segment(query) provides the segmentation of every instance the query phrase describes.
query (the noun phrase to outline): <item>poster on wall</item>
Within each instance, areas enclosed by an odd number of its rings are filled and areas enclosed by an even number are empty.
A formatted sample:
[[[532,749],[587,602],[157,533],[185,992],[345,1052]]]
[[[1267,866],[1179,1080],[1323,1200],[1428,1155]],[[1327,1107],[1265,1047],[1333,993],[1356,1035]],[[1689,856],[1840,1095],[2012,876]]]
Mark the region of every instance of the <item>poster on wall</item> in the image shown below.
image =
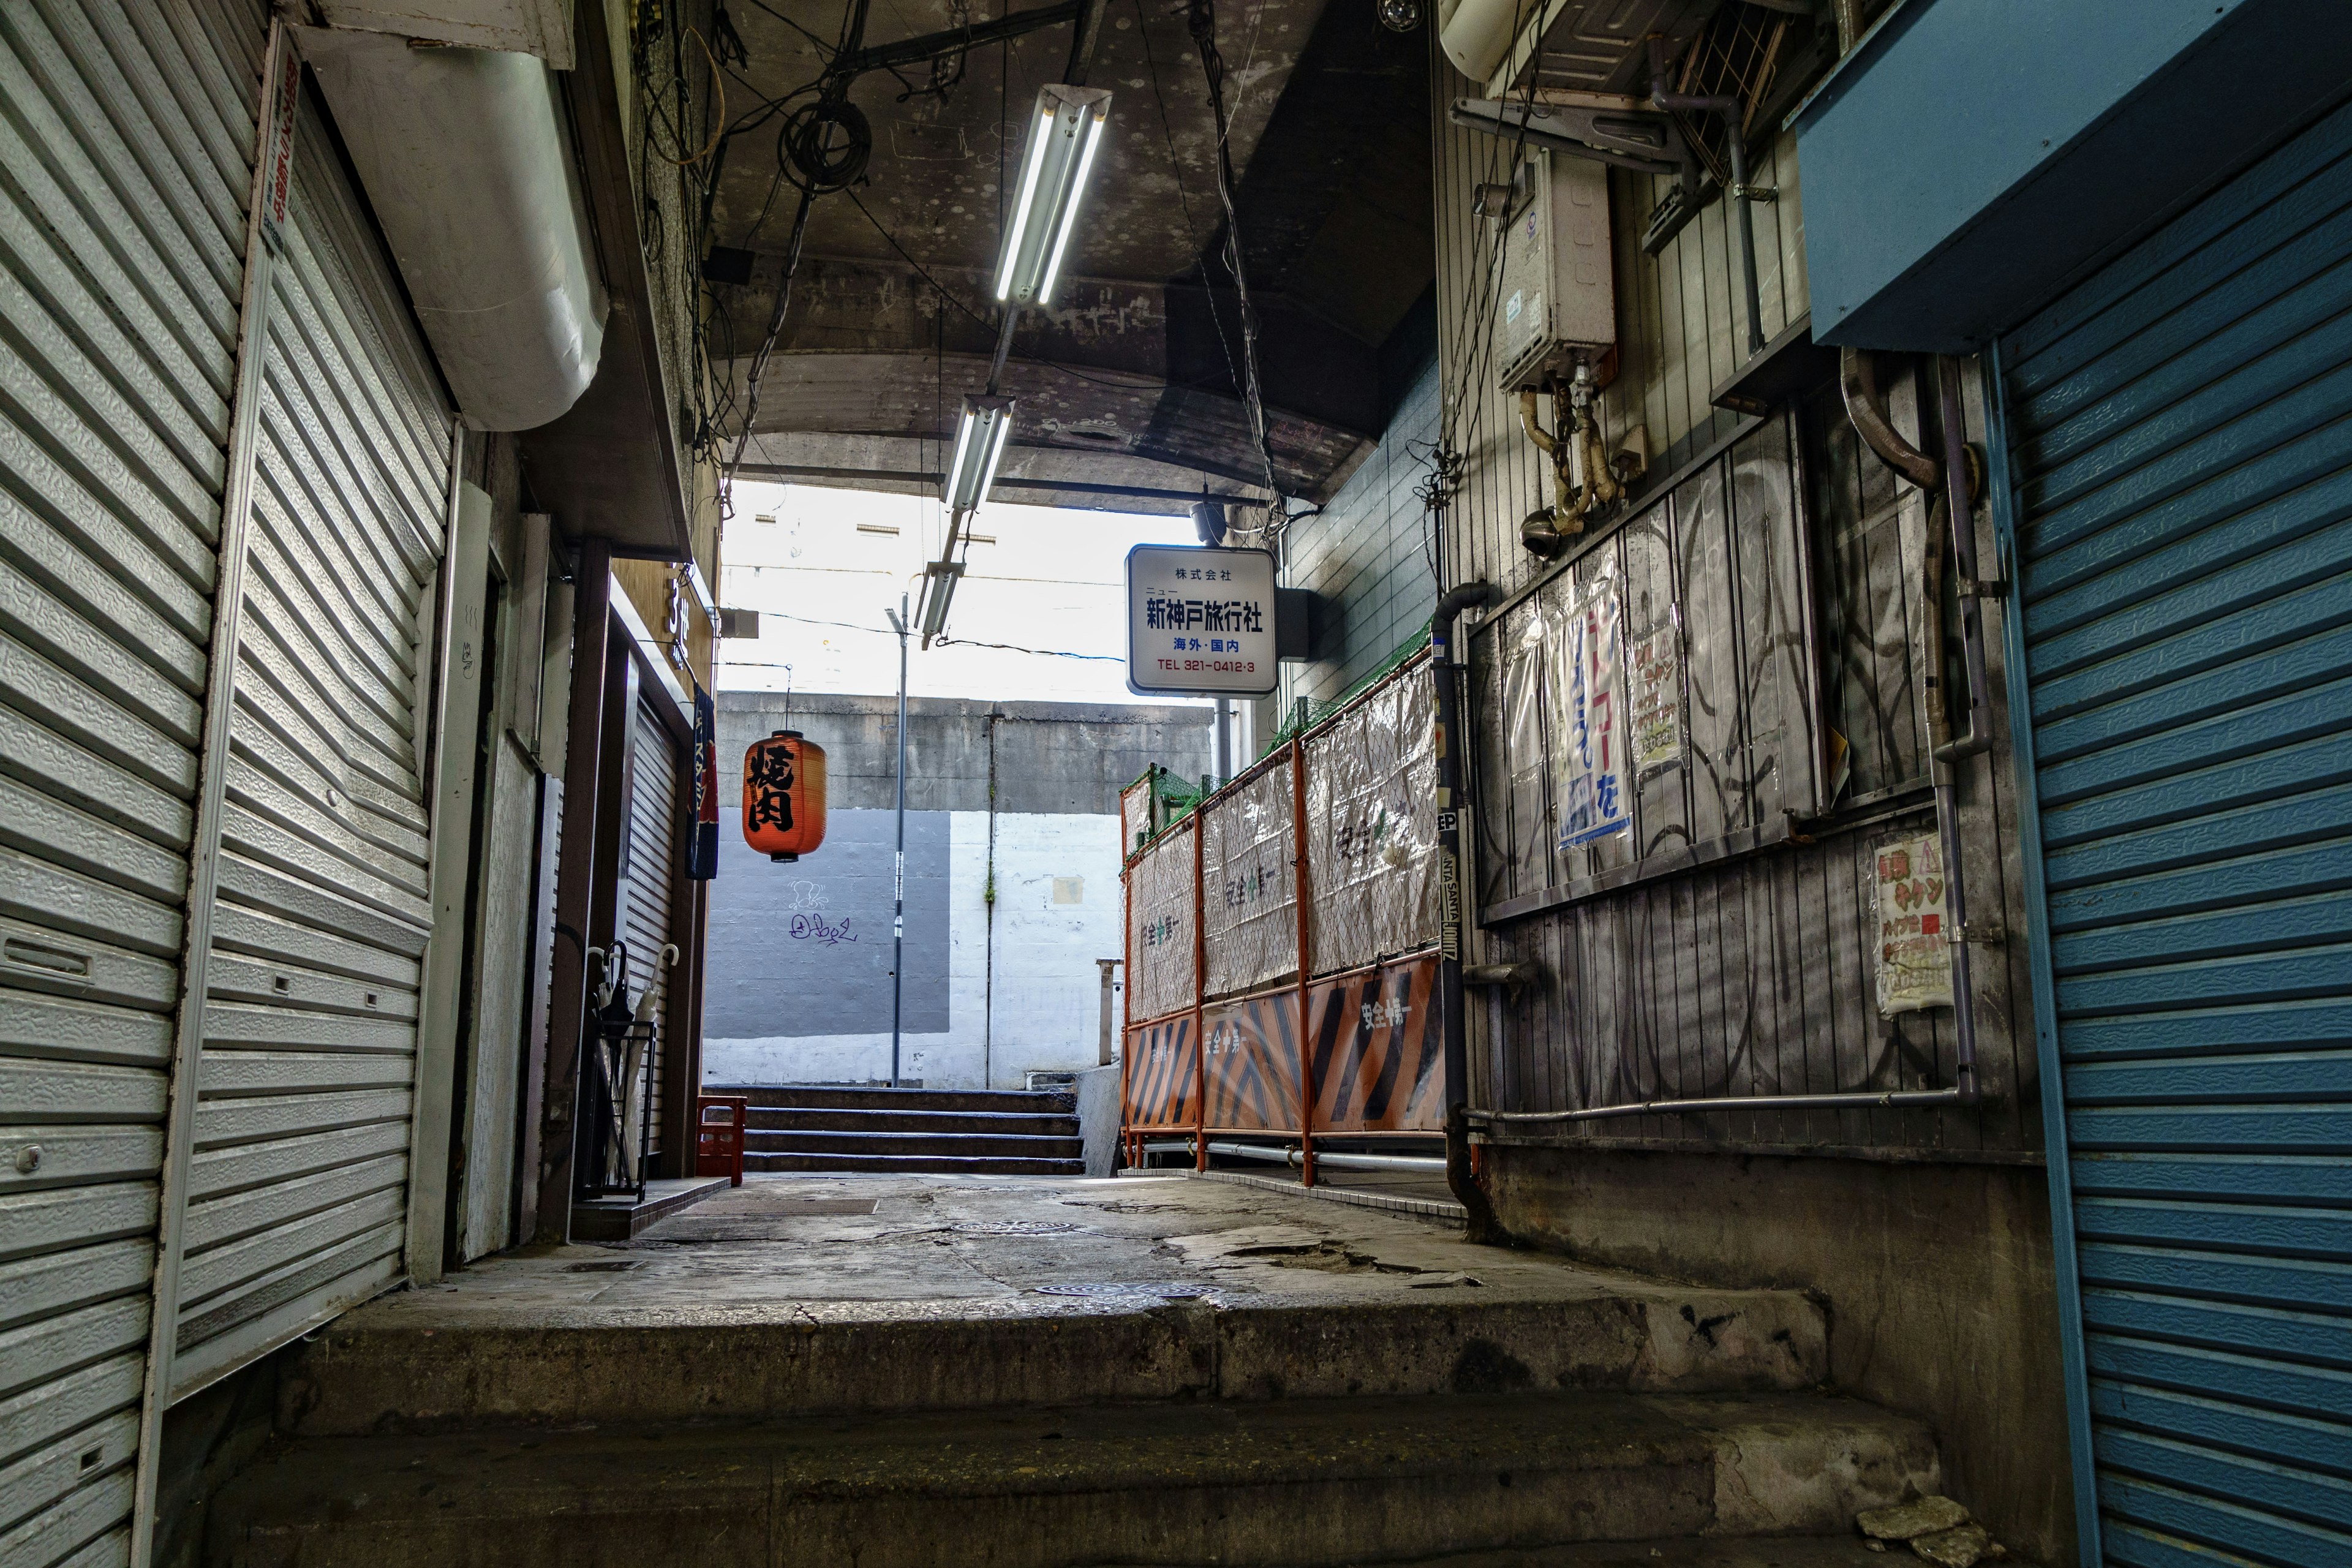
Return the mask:
[[[1873,884],[1877,932],[1874,963],[1878,1008],[1885,1016],[1953,1005],[1951,962],[1946,921],[1946,879],[1939,839],[1933,833],[1891,840],[1877,847]]]
[[[1683,668],[1680,625],[1670,616],[1645,636],[1628,639],[1628,747],[1633,776],[1640,781],[1679,763],[1684,757]]]
[[[1572,848],[1631,828],[1631,803],[1626,776],[1627,751],[1622,642],[1622,592],[1614,573],[1605,574],[1585,585],[1562,619],[1552,646],[1556,802],[1559,825],[1558,847]]]

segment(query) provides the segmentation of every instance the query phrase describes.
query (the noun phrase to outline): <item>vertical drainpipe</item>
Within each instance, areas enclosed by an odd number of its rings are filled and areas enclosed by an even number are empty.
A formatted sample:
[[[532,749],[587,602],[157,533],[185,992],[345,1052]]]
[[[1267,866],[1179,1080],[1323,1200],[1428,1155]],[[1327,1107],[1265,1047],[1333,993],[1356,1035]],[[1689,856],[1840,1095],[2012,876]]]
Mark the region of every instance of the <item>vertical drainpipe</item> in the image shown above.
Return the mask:
[[[1432,626],[1433,669],[1437,699],[1437,829],[1441,907],[1440,1007],[1443,1036],[1446,1173],[1449,1188],[1466,1211],[1466,1237],[1483,1242],[1500,1237],[1500,1227],[1473,1173],[1468,1138],[1468,1088],[1463,975],[1463,893],[1461,869],[1460,801],[1463,741],[1455,663],[1451,652],[1454,621],[1468,609],[1493,604],[1499,595],[1488,583],[1478,581],[1455,587],[1440,598]]]
[[[1313,1143],[1313,1116],[1316,1096],[1308,1039],[1310,955],[1311,952],[1310,878],[1307,846],[1306,771],[1307,763],[1303,733],[1292,741],[1292,766],[1294,784],[1294,879],[1297,957],[1296,1009],[1298,1073],[1300,1158],[1302,1184],[1310,1188],[1317,1184]]]
[[[1141,1164],[1138,1137],[1128,1129],[1127,1118],[1131,1101],[1129,1095],[1132,1051],[1128,1048],[1127,1027],[1129,1006],[1124,1004],[1130,999],[1135,982],[1132,867],[1134,849],[1125,843],[1125,820],[1121,812],[1122,861],[1119,876],[1121,886],[1122,949],[1127,989],[1121,993],[1122,1001],[1118,1020],[1119,1075],[1118,1124],[1126,1148],[1126,1163],[1131,1166]]]
[[[983,892],[984,912],[984,935],[983,1072],[982,1089],[992,1088],[993,908],[996,895],[993,876],[993,858],[996,838],[997,785],[997,726],[1002,709],[993,703],[986,720],[988,759],[986,867]]]
[[[1658,109],[1716,113],[1724,124],[1731,176],[1729,195],[1737,204],[1744,296],[1748,313],[1747,349],[1750,357],[1760,352],[1764,342],[1760,323],[1760,302],[1752,212],[1754,192],[1749,184],[1744,139],[1744,104],[1734,95],[1694,95],[1672,91],[1667,85],[1668,64],[1664,36],[1652,34],[1648,40],[1652,74],[1651,100]]]
[[[1195,993],[1193,1014],[1196,1064],[1195,1135],[1195,1169],[1205,1171],[1209,1163],[1206,1131],[1206,1066],[1207,1046],[1204,1028],[1205,957],[1205,915],[1203,875],[1204,802],[1194,807],[1192,826],[1193,858]]]

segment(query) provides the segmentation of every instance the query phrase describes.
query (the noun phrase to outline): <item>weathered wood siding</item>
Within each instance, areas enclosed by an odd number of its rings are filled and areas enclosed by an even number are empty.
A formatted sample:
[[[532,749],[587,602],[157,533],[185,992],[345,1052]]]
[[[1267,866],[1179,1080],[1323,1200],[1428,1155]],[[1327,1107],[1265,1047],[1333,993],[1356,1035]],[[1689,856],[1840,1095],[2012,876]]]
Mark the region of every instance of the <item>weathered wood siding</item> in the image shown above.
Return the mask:
[[[1946,1009],[1881,1018],[1874,1005],[1871,857],[1888,837],[1934,829],[1918,700],[1916,575],[1925,506],[1858,445],[1833,401],[1760,422],[1713,409],[1708,398],[1745,355],[1737,253],[1724,203],[1714,203],[1653,261],[1637,243],[1661,183],[1612,172],[1620,366],[1601,404],[1611,448],[1641,426],[1652,467],[1627,512],[1560,563],[1539,561],[1518,543],[1519,520],[1549,500],[1549,474],[1493,375],[1493,230],[1471,214],[1473,186],[1507,177],[1507,143],[1444,123],[1444,105],[1470,89],[1436,58],[1434,90],[1443,433],[1466,462],[1444,531],[1446,584],[1485,579],[1516,595],[1553,574],[1552,596],[1609,564],[1623,574],[1628,626],[1672,609],[1685,620],[1693,766],[1636,785],[1643,828],[1562,859],[1548,800],[1541,698],[1501,655],[1546,593],[1512,605],[1471,637],[1477,962],[1533,963],[1538,982],[1470,1005],[1474,1102],[1500,1110],[1565,1110],[1667,1098],[1948,1087],[1954,1079],[1953,1016]],[[1975,963],[1981,1107],[1939,1110],[1747,1111],[1547,1124],[1501,1137],[1733,1151],[1809,1150],[1895,1157],[2030,1158],[2040,1139],[2006,728],[1990,755],[1962,764],[1959,784]],[[1781,198],[1755,211],[1766,339],[1805,313],[1801,203],[1792,143],[1783,136],[1763,170]],[[1792,521],[1729,517],[1689,461],[1737,437],[1741,474],[1785,462]],[[1998,694],[2000,610],[1988,604],[1986,630]],[[1916,403],[1903,381],[1890,401],[1916,437]],[[1769,745],[1808,748],[1777,770],[1763,765]],[[1759,849],[1740,844],[1794,826],[1794,839]],[[1698,700],[1706,680],[1736,693],[1730,705]],[[1844,772],[1832,773],[1831,731],[1846,741]],[[1730,560],[1717,570],[1699,559],[1707,540]],[[1661,871],[1677,847],[1700,863]]]

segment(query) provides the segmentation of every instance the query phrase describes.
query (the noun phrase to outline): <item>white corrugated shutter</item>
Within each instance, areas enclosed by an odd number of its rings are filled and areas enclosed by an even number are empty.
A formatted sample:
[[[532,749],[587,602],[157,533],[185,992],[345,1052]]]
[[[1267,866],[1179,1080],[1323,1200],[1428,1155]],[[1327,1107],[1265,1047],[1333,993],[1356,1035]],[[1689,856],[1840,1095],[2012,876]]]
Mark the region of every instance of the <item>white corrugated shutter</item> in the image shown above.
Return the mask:
[[[150,0],[41,0],[0,7],[0,1563],[117,1562],[128,1552],[162,1156],[235,366],[261,17],[225,24]]]
[[[388,263],[313,108],[304,105],[296,134],[295,183],[283,253],[272,268],[263,385],[198,1100],[194,1123],[173,1389],[184,1394],[374,1292],[401,1274],[421,957],[430,925],[424,784],[433,584],[448,511],[451,419]]]
[[[621,932],[630,953],[629,979],[634,995],[651,986],[655,995],[656,1043],[646,1070],[650,1075],[652,1107],[645,1149],[654,1154],[662,1151],[660,1130],[664,1107],[660,1068],[671,1045],[667,1037],[669,971],[660,963],[663,947],[670,942],[672,886],[677,864],[678,768],[676,743],[660,720],[641,703],[636,713],[633,749],[629,847],[620,918]]]

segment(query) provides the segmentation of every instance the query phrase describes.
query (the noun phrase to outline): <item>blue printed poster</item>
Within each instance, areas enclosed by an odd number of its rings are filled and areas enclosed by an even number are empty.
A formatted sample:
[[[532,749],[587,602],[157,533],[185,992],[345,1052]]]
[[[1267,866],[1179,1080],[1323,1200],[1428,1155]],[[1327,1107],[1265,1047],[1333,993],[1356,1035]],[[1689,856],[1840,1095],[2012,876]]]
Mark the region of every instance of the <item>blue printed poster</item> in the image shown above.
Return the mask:
[[[1553,742],[1559,848],[1573,848],[1632,827],[1627,775],[1627,731],[1622,645],[1622,592],[1615,573],[1608,572],[1575,589],[1552,650]]]

